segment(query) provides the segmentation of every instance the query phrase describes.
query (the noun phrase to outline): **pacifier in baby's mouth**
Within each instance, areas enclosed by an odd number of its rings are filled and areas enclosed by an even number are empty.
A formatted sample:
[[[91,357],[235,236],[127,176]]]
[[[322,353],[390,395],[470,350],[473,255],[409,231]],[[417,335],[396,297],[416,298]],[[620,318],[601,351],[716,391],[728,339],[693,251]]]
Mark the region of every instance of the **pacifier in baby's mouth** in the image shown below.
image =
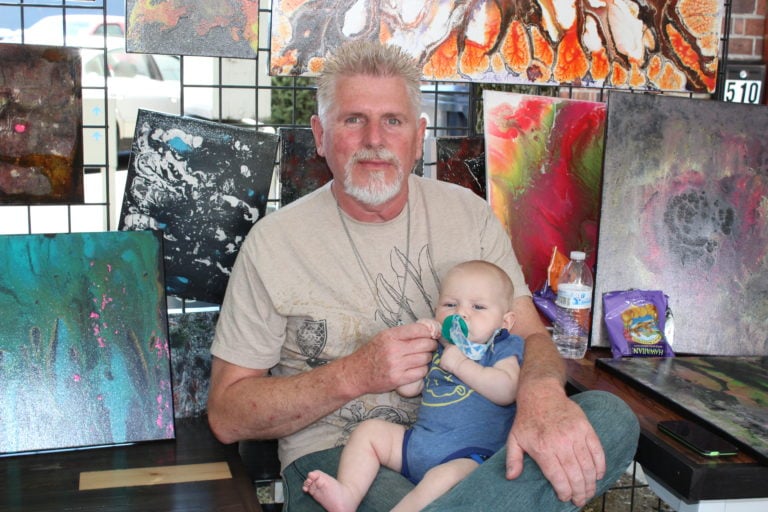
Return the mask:
[[[455,345],[469,358],[476,361],[482,358],[488,348],[488,344],[481,344],[472,342],[467,338],[468,334],[468,327],[465,321],[460,315],[454,314],[445,318],[442,324],[442,335],[445,340]]]

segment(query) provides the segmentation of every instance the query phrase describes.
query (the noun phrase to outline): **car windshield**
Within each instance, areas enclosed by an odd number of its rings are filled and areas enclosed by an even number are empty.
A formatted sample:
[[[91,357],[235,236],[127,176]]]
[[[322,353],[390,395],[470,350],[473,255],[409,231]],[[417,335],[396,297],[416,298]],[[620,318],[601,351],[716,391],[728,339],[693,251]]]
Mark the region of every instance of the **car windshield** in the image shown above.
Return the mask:
[[[76,36],[81,35],[86,35],[88,31],[93,25],[93,21],[90,19],[76,19],[70,16],[66,20],[66,26],[67,34]],[[58,24],[56,28],[61,26],[62,21],[59,19],[55,20]]]
[[[163,80],[173,80],[180,81],[180,61],[178,56],[172,55],[154,55],[155,63],[159,69]]]
[[[106,36],[120,37],[124,36],[122,26],[118,24],[109,23],[105,25],[101,25],[94,30],[93,35],[103,35],[106,28]]]
[[[145,58],[143,54],[128,54],[120,50],[113,50],[108,52],[107,59],[108,65],[112,76],[130,78],[144,76],[142,77],[153,78],[153,73],[149,66],[149,60]]]

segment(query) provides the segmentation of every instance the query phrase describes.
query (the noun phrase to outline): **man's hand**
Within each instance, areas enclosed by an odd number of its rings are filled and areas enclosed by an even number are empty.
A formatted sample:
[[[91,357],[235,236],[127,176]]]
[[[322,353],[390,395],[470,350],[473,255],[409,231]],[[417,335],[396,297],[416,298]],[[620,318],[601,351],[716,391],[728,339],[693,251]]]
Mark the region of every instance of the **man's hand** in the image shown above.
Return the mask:
[[[349,381],[360,390],[366,393],[379,393],[386,392],[421,379],[426,375],[433,353],[437,347],[437,343],[431,336],[430,328],[421,323],[414,323],[387,329],[380,332],[354,353],[340,361],[345,366],[342,371],[349,377]]]
[[[597,481],[603,477],[606,469],[604,452],[597,435],[581,409],[573,402],[567,398],[561,389],[544,390],[535,397],[528,397],[523,404],[518,401],[518,412],[507,442],[507,479],[517,478],[523,470],[523,456],[526,452],[539,466],[561,501],[571,501],[578,507],[584,506],[595,494]]]

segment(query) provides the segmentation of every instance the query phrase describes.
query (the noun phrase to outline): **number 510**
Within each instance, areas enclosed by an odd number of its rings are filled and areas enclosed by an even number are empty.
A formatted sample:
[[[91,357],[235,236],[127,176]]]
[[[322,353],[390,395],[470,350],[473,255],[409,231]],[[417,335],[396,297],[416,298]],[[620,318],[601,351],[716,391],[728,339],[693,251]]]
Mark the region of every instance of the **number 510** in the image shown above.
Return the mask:
[[[725,100],[729,102],[759,104],[761,97],[761,82],[752,80],[727,80],[726,83]]]

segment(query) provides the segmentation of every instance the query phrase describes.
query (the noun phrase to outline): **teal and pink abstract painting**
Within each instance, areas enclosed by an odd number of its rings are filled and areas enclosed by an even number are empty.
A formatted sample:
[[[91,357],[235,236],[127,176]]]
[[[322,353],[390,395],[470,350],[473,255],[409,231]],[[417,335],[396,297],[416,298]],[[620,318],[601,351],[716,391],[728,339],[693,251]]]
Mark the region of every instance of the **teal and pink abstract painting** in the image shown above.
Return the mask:
[[[0,454],[6,454],[100,446],[175,438],[166,306],[162,274],[161,239],[154,231],[57,234],[53,235],[12,235],[0,237],[0,307],[4,318],[0,326]]]
[[[674,337],[671,341],[674,353],[729,356],[766,356],[768,346],[768,184],[768,106],[741,104],[658,95],[636,94],[615,91],[609,94],[603,189],[593,319],[592,345],[609,345],[602,319],[602,293],[633,288],[665,291],[674,317]]]
[[[546,282],[547,270],[554,247],[566,255],[574,249],[587,252],[587,262],[591,267],[595,262],[601,191],[602,162],[605,136],[606,107],[604,103],[485,90],[483,96],[483,106],[488,198],[494,212],[508,231],[528,284],[532,291],[540,289]]]

